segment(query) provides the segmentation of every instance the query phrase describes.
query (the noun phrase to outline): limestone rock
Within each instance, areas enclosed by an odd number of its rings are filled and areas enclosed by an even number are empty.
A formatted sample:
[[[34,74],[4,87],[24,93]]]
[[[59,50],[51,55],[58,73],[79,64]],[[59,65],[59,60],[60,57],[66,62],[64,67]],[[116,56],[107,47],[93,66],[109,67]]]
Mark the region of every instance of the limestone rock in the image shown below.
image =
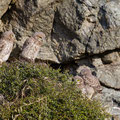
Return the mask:
[[[63,61],[67,61],[72,59],[76,59],[80,57],[85,53],[85,50],[86,46],[82,43],[84,42],[88,42],[83,40],[86,39],[90,36],[91,32],[94,27],[94,23],[88,22],[88,21],[85,17],[89,15],[90,13],[90,12],[87,7],[88,6],[82,5],[85,3],[81,4],[80,5],[81,1],[75,2],[77,1],[70,0],[66,1],[64,0],[63,4],[60,6],[56,12],[55,16],[55,20],[53,28],[52,41],[55,44],[52,44],[52,46],[55,51],[54,51],[56,54],[58,58],[61,62]],[[94,15],[93,16],[94,18]]]
[[[120,10],[119,12],[120,6],[120,1],[118,0],[113,1],[113,0],[73,0],[59,0],[61,1],[55,0],[29,0],[29,2],[25,0],[17,0],[7,13],[2,17],[2,23],[3,21],[6,29],[12,28],[16,35],[17,41],[18,39],[17,45],[20,50],[23,45],[24,41],[29,37],[35,32],[39,32],[40,31],[44,32],[47,37],[45,44],[46,44],[39,53],[37,57],[39,59],[45,60],[49,60],[54,62],[61,63],[71,61],[85,57],[89,55],[99,54],[109,50],[113,50],[120,47]],[[5,5],[8,6],[9,3]]]
[[[91,62],[91,59],[89,58],[82,58],[84,59],[76,60],[75,59],[75,63],[79,66],[84,66],[82,65],[89,66],[90,66]]]
[[[104,88],[102,92],[102,94],[101,99],[102,97],[101,101],[103,101],[105,107],[107,104],[109,111],[108,112],[113,116],[114,120],[120,120],[117,118],[120,118],[120,109],[119,105],[120,101],[120,92],[113,89],[105,88]]]
[[[0,19],[2,17],[7,10],[11,1],[12,0],[1,0],[0,3]]]
[[[103,62],[102,62],[101,58],[97,57],[93,57],[92,60],[92,65],[96,67],[98,67],[103,66]]]
[[[2,21],[0,19],[0,32],[3,31],[3,26],[4,26]]]
[[[63,3],[58,9],[55,15],[55,20],[53,28],[52,43],[52,47],[56,55],[61,62],[83,57],[85,52],[91,55],[96,54],[102,53],[106,51],[111,50],[118,48],[120,48],[120,20],[119,21],[120,17],[119,11],[120,7],[120,2],[119,0],[111,1],[113,0],[108,1],[102,0],[103,1],[94,0],[96,1],[88,0],[78,0],[76,1],[71,0],[65,1]]]
[[[120,91],[117,91],[113,89],[103,87],[105,88],[103,89],[102,94],[97,94],[92,98],[96,100],[96,99],[101,101],[102,105],[106,108],[106,112],[110,113],[112,116],[112,118],[106,119],[104,120],[120,120],[117,118],[120,118],[120,106],[119,108],[120,100]]]
[[[103,10],[106,10],[103,12],[104,18],[105,19],[107,20],[103,22],[103,21],[101,22],[106,23],[106,26],[103,27],[105,27],[113,29],[119,27],[120,27],[120,10],[119,12],[120,6],[120,1],[118,0],[116,0],[112,1],[114,0],[109,0],[109,2],[108,2],[103,6]]]
[[[111,87],[109,88],[120,89],[120,64],[115,64],[113,65],[106,65],[102,67],[97,68],[97,76],[102,83],[106,86]]]
[[[111,63],[120,62],[120,57],[118,53],[119,52],[111,52],[113,53],[109,53],[103,56],[102,59],[103,63],[107,64]]]
[[[119,115],[120,117],[120,107],[113,107],[112,112],[113,115]]]

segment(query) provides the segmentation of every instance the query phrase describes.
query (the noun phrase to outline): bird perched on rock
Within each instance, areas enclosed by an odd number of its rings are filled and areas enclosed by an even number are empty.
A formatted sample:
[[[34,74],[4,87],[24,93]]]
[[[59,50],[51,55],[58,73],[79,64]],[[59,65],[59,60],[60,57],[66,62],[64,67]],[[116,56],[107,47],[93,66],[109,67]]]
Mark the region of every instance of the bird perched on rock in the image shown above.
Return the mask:
[[[34,35],[26,40],[23,46],[21,56],[20,54],[20,59],[25,60],[29,62],[35,63],[34,62],[39,52],[40,48],[40,47],[45,39],[45,34],[42,32],[36,32]]]
[[[84,81],[79,75],[77,75],[73,78],[76,83],[77,87],[76,85],[77,89],[80,89],[83,94],[86,94],[86,91]]]
[[[86,95],[89,99],[91,99],[95,93],[95,92],[94,88],[88,85],[85,85]]]
[[[82,94],[86,95],[90,100],[95,92],[93,88],[88,85],[85,85],[84,80],[83,78],[78,75],[77,74],[74,78],[75,82],[76,80],[77,89],[80,89],[82,93]]]
[[[91,87],[95,89],[94,90],[98,92],[102,91],[102,86],[100,84],[99,80],[94,76],[92,74],[91,70],[87,68],[85,68],[81,70],[80,75],[83,79],[86,86],[87,85]]]
[[[13,46],[13,44],[15,40],[15,36],[13,32],[12,31],[11,29],[10,31],[6,31],[6,32],[2,34],[0,41],[0,64],[2,64],[2,63],[7,61],[9,57],[11,52],[12,52]]]

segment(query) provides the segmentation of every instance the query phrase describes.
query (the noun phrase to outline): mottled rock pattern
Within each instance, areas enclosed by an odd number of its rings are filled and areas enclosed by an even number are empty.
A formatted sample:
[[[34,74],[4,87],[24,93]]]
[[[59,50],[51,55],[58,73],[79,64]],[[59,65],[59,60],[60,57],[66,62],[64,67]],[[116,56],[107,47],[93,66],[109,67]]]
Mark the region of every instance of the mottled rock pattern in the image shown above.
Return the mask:
[[[108,64],[116,62],[120,62],[120,56],[118,52],[111,52],[113,53],[109,53],[103,56],[102,59],[103,63]]]
[[[106,65],[100,68],[97,68],[97,75],[100,81],[105,85],[112,88],[116,89],[120,89],[120,64],[116,64],[114,65]]]
[[[120,105],[119,107],[120,103],[120,91],[117,91],[113,89],[107,88],[104,87],[104,88],[101,95],[99,95],[99,94],[94,97],[94,99],[98,98],[99,96],[99,101],[100,99],[104,107],[108,108],[106,109],[107,111],[108,112],[112,115],[114,119],[114,120],[120,120],[117,118],[120,118]],[[109,119],[109,120],[113,120],[113,119]]]
[[[106,51],[115,49],[120,47],[120,20],[119,21],[120,17],[119,11],[120,7],[120,2],[119,0],[113,1],[102,1],[94,0],[96,1],[90,0],[77,0],[75,1],[71,0],[67,0],[69,1],[64,1],[63,5],[60,6],[57,11],[55,17],[55,21],[53,29],[53,37],[52,41],[53,45],[53,49],[54,49],[56,54],[60,61],[67,61],[71,59],[73,59],[82,58],[84,53],[88,53],[91,54],[89,55],[102,53]]]
[[[11,1],[12,0],[0,0],[0,19],[2,17],[7,10]]]
[[[91,61],[92,61],[92,65],[95,67],[98,67],[103,66],[103,63],[101,58],[97,56],[95,57],[93,57]]]
[[[46,42],[45,40],[46,45],[42,47],[38,55],[38,59],[48,60],[59,63],[66,62],[82,58],[86,56],[86,54],[92,55],[102,53],[109,50],[113,50],[120,47],[120,10],[119,12],[120,6],[120,1],[118,0],[112,1],[114,0],[66,0],[59,0],[61,1],[55,0],[29,0],[29,2],[25,0],[17,0],[12,6],[8,12],[7,12],[1,20],[4,21],[5,29],[8,29],[12,27],[16,35],[18,41],[17,44],[20,50],[25,40],[35,32],[41,31],[45,33],[47,37]]]

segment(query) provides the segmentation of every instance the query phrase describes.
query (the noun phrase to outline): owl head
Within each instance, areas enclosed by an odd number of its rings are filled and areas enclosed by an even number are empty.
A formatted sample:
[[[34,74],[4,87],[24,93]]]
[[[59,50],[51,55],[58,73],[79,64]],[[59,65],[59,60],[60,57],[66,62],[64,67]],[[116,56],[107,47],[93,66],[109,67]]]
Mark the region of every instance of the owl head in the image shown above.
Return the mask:
[[[74,78],[74,82],[75,80],[76,84],[79,84],[83,85],[84,83],[83,79],[79,76],[77,74]]]
[[[6,40],[14,42],[15,40],[15,36],[13,32],[11,31],[13,30],[8,30],[10,31],[7,31],[2,34],[2,38]]]
[[[98,85],[96,88],[96,90],[100,93],[103,89],[101,85]]]
[[[33,36],[34,38],[39,40],[40,39],[45,40],[45,34],[42,32],[35,32],[35,34]]]
[[[86,68],[83,68],[80,72],[81,77],[82,76],[91,75],[92,74],[90,69]]]

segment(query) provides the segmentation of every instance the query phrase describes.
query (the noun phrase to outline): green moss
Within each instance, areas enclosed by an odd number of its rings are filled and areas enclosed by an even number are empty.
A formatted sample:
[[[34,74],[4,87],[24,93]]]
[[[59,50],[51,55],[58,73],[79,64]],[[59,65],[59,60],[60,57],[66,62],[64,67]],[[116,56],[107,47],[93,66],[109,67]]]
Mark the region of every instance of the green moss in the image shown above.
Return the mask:
[[[47,67],[38,65],[34,65],[25,63],[16,62],[14,63],[8,64],[4,64],[0,69],[0,94],[3,94],[5,98],[4,104],[0,106],[0,119],[3,120],[57,120],[104,120],[108,115],[101,106],[99,102],[95,101],[92,101],[82,96],[82,95],[80,91],[76,91],[75,87],[75,83],[74,83],[69,80],[70,76],[66,73],[60,73],[60,70],[55,70],[50,67]]]

